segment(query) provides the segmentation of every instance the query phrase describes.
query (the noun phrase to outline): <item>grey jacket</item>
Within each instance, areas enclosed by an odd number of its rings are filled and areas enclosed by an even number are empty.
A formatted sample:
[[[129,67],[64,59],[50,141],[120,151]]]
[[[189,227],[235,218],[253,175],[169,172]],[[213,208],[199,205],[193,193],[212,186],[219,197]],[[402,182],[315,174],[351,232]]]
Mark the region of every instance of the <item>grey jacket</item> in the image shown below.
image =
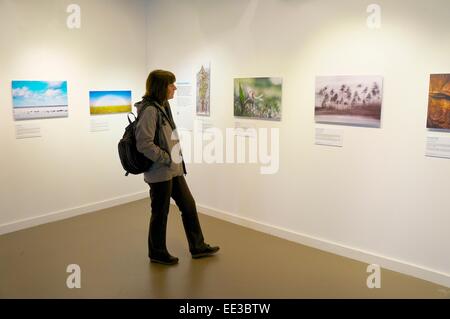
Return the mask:
[[[186,173],[184,161],[180,163],[175,163],[171,158],[172,150],[179,142],[178,136],[174,130],[176,127],[170,112],[170,106],[168,102],[162,106],[155,102],[143,99],[143,101],[136,103],[135,106],[137,109],[139,120],[137,124],[135,133],[137,146],[138,151],[144,154],[147,158],[151,159],[154,163],[148,171],[144,173],[144,180],[148,183],[156,183],[168,181],[177,176],[181,176]],[[147,106],[143,111],[143,108],[146,104]],[[175,137],[172,141],[172,135]]]

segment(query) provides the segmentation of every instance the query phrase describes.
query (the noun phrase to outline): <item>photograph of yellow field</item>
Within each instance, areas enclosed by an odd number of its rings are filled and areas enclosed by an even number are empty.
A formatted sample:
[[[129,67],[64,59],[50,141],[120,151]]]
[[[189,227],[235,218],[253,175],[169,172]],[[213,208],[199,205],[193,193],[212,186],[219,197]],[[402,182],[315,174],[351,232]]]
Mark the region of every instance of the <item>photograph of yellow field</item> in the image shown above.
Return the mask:
[[[101,115],[121,113],[126,113],[131,112],[131,91],[90,91],[90,115]]]

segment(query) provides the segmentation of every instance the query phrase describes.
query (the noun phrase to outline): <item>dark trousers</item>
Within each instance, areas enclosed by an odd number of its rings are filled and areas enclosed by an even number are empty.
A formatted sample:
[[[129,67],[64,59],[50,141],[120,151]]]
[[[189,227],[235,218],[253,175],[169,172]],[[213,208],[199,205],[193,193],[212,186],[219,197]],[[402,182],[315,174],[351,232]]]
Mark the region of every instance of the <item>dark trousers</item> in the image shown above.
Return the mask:
[[[205,245],[194,199],[189,189],[184,176],[175,177],[171,180],[166,182],[154,183],[149,184],[150,188],[151,208],[152,212],[150,221],[148,241],[149,255],[165,254],[168,253],[166,245],[166,233],[168,216],[170,205],[170,198],[173,198],[180,210],[184,227],[190,250],[192,252],[201,248]]]

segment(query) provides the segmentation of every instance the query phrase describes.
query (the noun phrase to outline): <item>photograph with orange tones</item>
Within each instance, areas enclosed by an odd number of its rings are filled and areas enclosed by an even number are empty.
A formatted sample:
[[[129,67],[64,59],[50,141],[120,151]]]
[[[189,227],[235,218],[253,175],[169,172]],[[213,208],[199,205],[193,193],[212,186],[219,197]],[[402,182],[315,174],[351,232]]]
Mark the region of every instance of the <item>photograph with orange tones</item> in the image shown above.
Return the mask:
[[[431,74],[430,79],[429,100],[428,107],[427,128],[443,129],[450,130],[450,74]]]

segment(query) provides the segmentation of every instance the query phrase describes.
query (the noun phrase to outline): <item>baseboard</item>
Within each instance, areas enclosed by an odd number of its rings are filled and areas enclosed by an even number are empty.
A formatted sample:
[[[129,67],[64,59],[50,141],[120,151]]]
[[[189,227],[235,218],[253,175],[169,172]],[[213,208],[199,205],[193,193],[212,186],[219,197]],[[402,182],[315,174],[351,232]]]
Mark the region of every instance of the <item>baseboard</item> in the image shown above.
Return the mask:
[[[383,268],[421,279],[450,288],[450,274],[443,273],[435,270],[407,262],[365,251],[327,240],[299,233],[291,230],[278,227],[216,209],[206,206],[197,204],[199,211],[204,214],[242,226],[294,242],[345,257],[369,264],[376,264]]]
[[[0,225],[0,235],[1,235],[41,225],[69,218],[117,206],[142,199],[148,197],[148,191],[145,191],[136,193],[114,198],[77,207],[54,212],[39,216],[15,221],[7,224]]]

